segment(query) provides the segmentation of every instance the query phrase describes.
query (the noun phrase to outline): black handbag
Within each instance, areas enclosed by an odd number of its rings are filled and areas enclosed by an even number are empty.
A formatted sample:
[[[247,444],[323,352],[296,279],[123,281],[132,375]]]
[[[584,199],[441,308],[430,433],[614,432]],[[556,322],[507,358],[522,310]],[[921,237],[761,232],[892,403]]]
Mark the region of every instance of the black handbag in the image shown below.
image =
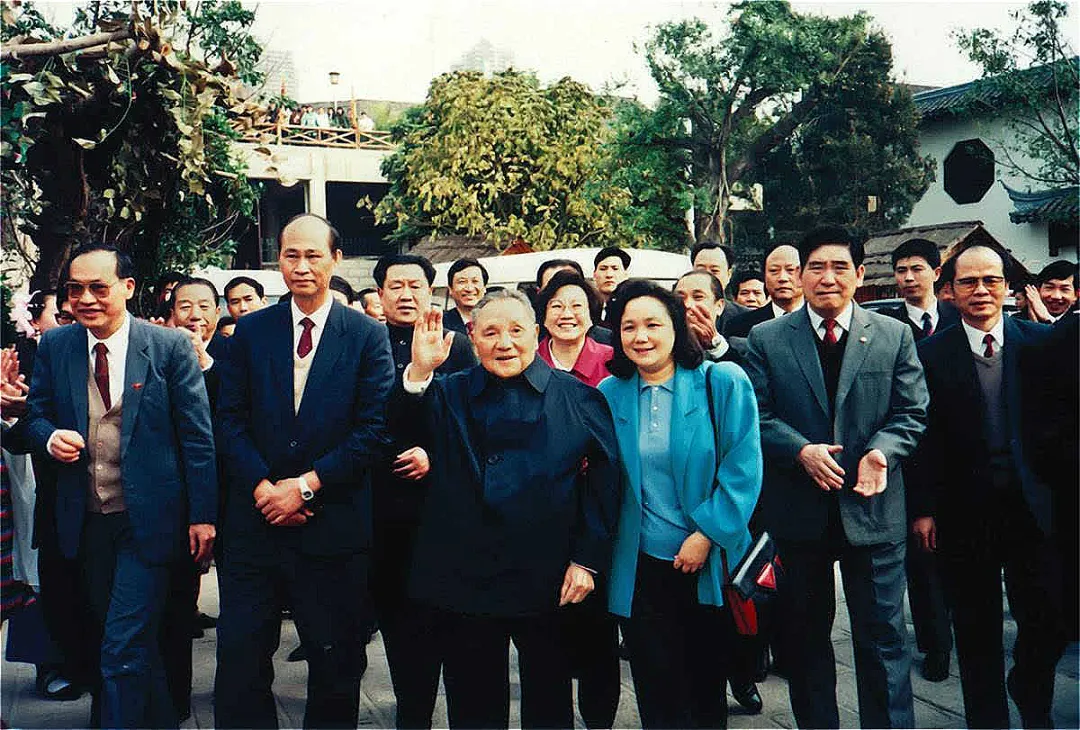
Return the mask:
[[[726,551],[721,550],[724,584],[722,589],[725,602],[731,612],[737,633],[746,636],[755,636],[758,632],[758,606],[769,602],[775,595],[783,573],[783,566],[777,553],[775,543],[768,532],[763,532],[735,567],[733,572],[729,570]],[[711,426],[713,430],[716,461],[719,466],[720,454],[719,437],[713,400],[710,375],[706,370],[706,394]]]

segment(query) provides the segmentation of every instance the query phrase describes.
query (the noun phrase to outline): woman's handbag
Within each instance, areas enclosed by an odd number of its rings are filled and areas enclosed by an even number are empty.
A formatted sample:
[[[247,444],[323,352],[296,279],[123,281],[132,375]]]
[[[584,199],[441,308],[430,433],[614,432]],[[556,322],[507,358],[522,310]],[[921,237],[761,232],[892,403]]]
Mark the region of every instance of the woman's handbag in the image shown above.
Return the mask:
[[[722,589],[725,604],[729,607],[738,635],[753,636],[758,633],[758,605],[767,603],[774,597],[783,574],[783,566],[777,553],[775,543],[768,532],[763,532],[736,566],[733,573],[729,571],[726,552],[721,549],[724,583]],[[707,370],[706,375],[706,395],[713,434],[717,466],[720,459],[720,446],[714,405],[712,396],[711,379]]]

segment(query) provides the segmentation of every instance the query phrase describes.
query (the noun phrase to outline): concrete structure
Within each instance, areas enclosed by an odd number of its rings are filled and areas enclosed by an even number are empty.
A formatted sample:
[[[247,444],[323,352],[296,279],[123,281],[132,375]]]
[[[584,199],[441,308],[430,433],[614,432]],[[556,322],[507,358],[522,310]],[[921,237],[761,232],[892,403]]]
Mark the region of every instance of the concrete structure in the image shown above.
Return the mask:
[[[935,225],[965,221],[980,221],[991,235],[1003,244],[1031,271],[1037,271],[1051,261],[1060,258],[1077,261],[1076,192],[1071,193],[1074,204],[1071,220],[1063,224],[1031,219],[1015,222],[1016,205],[1005,186],[1017,191],[1030,191],[1036,185],[1004,163],[1007,145],[1014,162],[1034,170],[1038,164],[1017,154],[1008,118],[995,110],[992,96],[984,92],[977,82],[967,84],[917,93],[913,99],[922,116],[920,124],[920,153],[934,157],[937,164],[936,179],[915,207],[906,223],[908,227]],[[967,175],[971,180],[957,180]]]

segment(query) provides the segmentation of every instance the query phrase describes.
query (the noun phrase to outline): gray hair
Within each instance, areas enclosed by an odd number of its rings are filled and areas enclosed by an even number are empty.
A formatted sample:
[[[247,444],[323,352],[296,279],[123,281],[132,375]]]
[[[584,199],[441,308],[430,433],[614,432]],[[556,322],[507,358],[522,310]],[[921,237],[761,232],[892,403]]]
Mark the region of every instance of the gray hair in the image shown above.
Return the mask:
[[[515,289],[499,289],[494,291],[489,291],[473,308],[471,312],[471,322],[474,328],[476,326],[479,312],[492,302],[503,300],[514,300],[520,303],[531,316],[532,323],[536,325],[536,314],[532,303],[524,293]]]

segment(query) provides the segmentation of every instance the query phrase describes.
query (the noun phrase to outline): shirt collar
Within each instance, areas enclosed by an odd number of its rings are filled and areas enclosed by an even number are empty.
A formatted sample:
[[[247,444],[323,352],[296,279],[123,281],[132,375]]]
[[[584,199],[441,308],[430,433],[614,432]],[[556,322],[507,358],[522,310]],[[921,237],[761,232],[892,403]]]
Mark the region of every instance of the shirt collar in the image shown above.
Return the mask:
[[[647,383],[641,376],[639,372],[634,375],[637,379],[639,393],[655,387],[666,391],[670,393],[674,393],[674,375],[665,382],[658,384],[653,384]]]
[[[481,364],[474,366],[470,374],[470,392],[473,398],[478,396],[490,385],[522,381],[528,384],[539,394],[543,394],[552,376],[552,368],[537,354],[530,365],[526,367],[522,374],[513,378],[503,379],[488,372]]]
[[[835,319],[837,323],[843,331],[850,331],[854,308],[853,302],[848,302],[847,306],[837,315]],[[825,319],[815,312],[811,307],[807,306],[806,310],[809,316],[812,328],[820,340],[825,335],[821,325]]]
[[[988,334],[993,335],[995,348],[1000,349],[1004,344],[1004,313],[995,326],[988,332],[973,327],[966,322],[962,320],[963,328],[968,340],[970,349],[975,353],[982,354],[985,349],[984,337]]]
[[[117,353],[122,349],[126,348],[129,338],[131,314],[126,312],[122,325],[114,333],[104,340],[100,340],[93,335],[94,334],[87,329],[87,337],[89,352],[93,354],[94,348],[99,342],[104,343],[109,353]]]
[[[924,314],[930,314],[932,326],[936,326],[938,319],[938,315],[937,302],[936,298],[932,298],[930,308],[925,310],[919,307],[913,305],[905,301],[904,305],[908,318],[921,326]]]
[[[317,310],[309,315],[303,313],[298,307],[294,300],[290,300],[290,309],[292,318],[292,322],[294,329],[300,326],[301,320],[306,317],[310,318],[314,324],[320,331],[324,331],[330,311],[335,300],[328,292],[326,300]]]

